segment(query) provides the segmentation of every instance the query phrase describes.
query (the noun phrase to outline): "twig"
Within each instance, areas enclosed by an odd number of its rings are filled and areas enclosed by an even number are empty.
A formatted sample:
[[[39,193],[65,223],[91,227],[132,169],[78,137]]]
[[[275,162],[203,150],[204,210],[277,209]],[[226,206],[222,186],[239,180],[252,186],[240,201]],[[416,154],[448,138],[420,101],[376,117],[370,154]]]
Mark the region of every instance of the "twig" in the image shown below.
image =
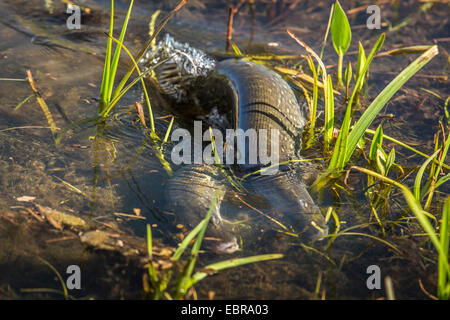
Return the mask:
[[[57,238],[49,239],[45,241],[48,245],[48,243],[52,243],[61,241],[72,240],[76,239],[79,237],[72,235],[74,236],[68,236]]]
[[[232,29],[233,19],[236,12],[237,14],[237,9],[230,6],[229,9],[228,24],[227,33],[226,50],[227,52],[230,50],[232,37]]]
[[[24,208],[26,211],[27,212],[33,216],[34,218],[40,222],[44,222],[44,220],[41,216],[37,215],[34,211],[29,208]]]
[[[237,194],[235,194],[236,199],[237,198],[243,203],[250,208],[254,210],[260,214],[264,216],[275,223],[283,228],[283,229],[288,230],[288,228],[281,223],[275,219],[264,213],[251,205],[245,201]]]
[[[429,293],[424,287],[420,278],[419,277],[418,283],[419,281],[419,285],[424,294],[426,295],[433,300],[437,300],[439,299],[435,296]]]

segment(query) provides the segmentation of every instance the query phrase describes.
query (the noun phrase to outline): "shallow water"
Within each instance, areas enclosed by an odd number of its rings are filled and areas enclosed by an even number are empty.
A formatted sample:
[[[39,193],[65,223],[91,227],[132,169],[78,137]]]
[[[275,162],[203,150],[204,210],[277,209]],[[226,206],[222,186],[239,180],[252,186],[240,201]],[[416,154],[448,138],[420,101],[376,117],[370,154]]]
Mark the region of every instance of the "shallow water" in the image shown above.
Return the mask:
[[[63,274],[69,264],[83,265],[83,290],[69,293],[75,297],[114,298],[136,298],[142,296],[142,276],[145,272],[135,260],[89,250],[69,233],[60,234],[49,225],[36,224],[32,217],[25,220],[30,226],[28,231],[22,220],[31,203],[16,200],[22,196],[32,196],[38,204],[84,216],[117,224],[120,228],[145,240],[145,226],[152,223],[154,236],[169,246],[175,246],[189,230],[176,228],[173,216],[165,214],[166,203],[164,189],[168,175],[135,115],[134,102],[143,99],[138,85],[123,98],[116,110],[117,116],[109,122],[101,138],[93,140],[97,128],[87,125],[69,132],[56,147],[47,122],[34,97],[15,111],[17,105],[33,92],[27,82],[0,81],[0,253],[0,298],[60,298],[59,294],[23,292],[24,288],[61,288],[53,273],[38,257],[45,259]],[[387,234],[384,239],[396,247],[397,251],[383,243],[361,235],[339,236],[329,247],[326,241],[309,244],[288,236],[280,236],[273,230],[277,227],[236,199],[224,207],[227,216],[242,222],[236,226],[236,233],[241,235],[242,250],[230,256],[221,256],[208,252],[201,255],[199,266],[233,257],[242,257],[266,253],[284,253],[284,259],[253,264],[224,271],[200,282],[196,287],[198,297],[204,299],[213,290],[216,299],[372,299],[386,297],[385,290],[369,290],[366,285],[368,266],[376,264],[381,268],[383,278],[389,275],[393,280],[396,297],[400,299],[422,299],[427,297],[419,285],[419,279],[427,291],[435,293],[437,275],[434,255],[422,237],[412,236],[421,231],[411,222]],[[53,8],[45,7],[45,1],[0,0],[0,78],[25,79],[25,69],[31,69],[39,90],[49,107],[56,125],[61,128],[95,113],[103,68],[103,56],[109,19],[109,1],[83,1],[82,5],[91,9],[90,13],[83,13],[81,31],[70,31],[65,26],[65,7],[60,1],[51,1]],[[384,132],[429,154],[433,153],[433,136],[437,132],[439,119],[444,116],[444,101],[448,95],[449,5],[436,4],[424,11],[420,1],[402,1],[396,6],[385,0],[381,6],[382,21],[392,23],[394,29],[368,30],[365,26],[367,15],[363,9],[349,15],[353,38],[348,57],[355,62],[357,55],[357,41],[361,41],[367,52],[382,32],[386,32],[385,49],[438,43],[440,53],[393,97],[371,128],[383,124]],[[244,5],[235,17],[233,39],[244,52],[305,54],[284,31],[288,26],[316,51],[320,50],[327,23],[331,1],[262,1],[256,1],[253,21],[250,6]],[[178,40],[209,52],[225,50],[228,1],[193,1],[179,12],[165,29]],[[343,229],[354,227],[351,231],[381,237],[380,230],[371,224],[370,207],[364,192],[366,178],[355,173],[348,180],[356,191],[326,190],[324,196],[312,195],[324,212],[331,204],[339,215]],[[136,53],[147,38],[150,16],[157,9],[163,10],[160,18],[176,5],[176,1],[136,1],[125,43]],[[416,55],[377,57],[371,67],[368,94],[362,101],[367,105]],[[157,132],[163,136],[167,129],[172,112],[162,98],[152,93],[152,104]],[[395,220],[405,206],[401,193],[396,189],[391,197],[386,219]],[[410,167],[422,164],[424,159],[396,146],[398,163]],[[116,1],[116,26],[122,22],[128,1]],[[331,66],[338,61],[329,40],[323,60]],[[366,6],[368,1],[341,1],[345,10]],[[439,204],[449,191],[448,185],[441,188],[440,198],[433,202],[433,210],[440,212]],[[137,208],[145,219],[132,219],[112,213],[134,214]],[[186,124],[176,118],[173,128],[182,127]],[[317,150],[308,150],[303,156],[317,156]],[[314,293],[319,277],[321,284],[318,296]],[[251,203],[264,207],[258,200],[246,198]],[[427,93],[422,88],[435,92],[441,97]],[[70,239],[51,242],[64,236]],[[385,148],[394,146],[385,141]],[[118,72],[127,71],[123,65]]]

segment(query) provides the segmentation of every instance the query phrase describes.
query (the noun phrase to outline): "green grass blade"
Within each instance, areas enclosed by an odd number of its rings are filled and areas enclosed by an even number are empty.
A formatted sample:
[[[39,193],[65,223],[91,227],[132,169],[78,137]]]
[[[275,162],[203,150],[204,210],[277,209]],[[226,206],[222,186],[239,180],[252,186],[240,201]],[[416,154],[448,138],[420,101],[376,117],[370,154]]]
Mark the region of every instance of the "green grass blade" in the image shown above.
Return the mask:
[[[109,32],[109,38],[107,44],[106,54],[102,81],[101,88],[101,94],[100,92],[101,100],[100,104],[101,106],[101,112],[104,108],[109,103],[108,94],[109,90],[110,68],[111,59],[112,45],[112,41],[111,39],[113,35],[114,19],[114,0],[111,0],[111,12]]]
[[[357,122],[349,136],[349,143],[346,155],[346,162],[349,160],[354,151],[359,140],[375,118],[389,100],[403,85],[407,81],[425,65],[435,56],[438,54],[438,47],[435,45],[428,50],[413,62],[406,68],[393,80],[386,87],[375,99]],[[368,59],[368,63],[370,63],[370,56]]]
[[[173,261],[178,261],[181,256],[188,246],[190,242],[194,239],[203,227],[206,222],[206,219],[203,219],[183,240],[179,245],[172,258]]]
[[[66,283],[61,275],[55,267],[50,263],[46,260],[38,256],[37,257],[38,259],[45,264],[54,272],[58,279],[63,289],[64,294],[66,301],[69,297],[68,292],[67,286],[66,288]]]
[[[152,235],[150,223],[146,225],[147,235],[147,248],[149,259],[148,273],[150,277],[150,280],[152,284],[155,291],[155,298],[159,298],[161,294],[160,288],[158,282],[158,275],[155,267],[152,260],[153,259],[152,254]]]
[[[325,152],[328,152],[330,147],[333,136],[334,122],[334,99],[332,81],[330,74],[328,76],[327,96],[325,110],[324,138]]]
[[[376,160],[377,150],[380,148],[382,148],[383,134],[382,126],[380,125],[377,129],[374,135],[370,149],[368,157],[371,161],[375,161]]]
[[[151,260],[152,258],[152,238],[151,227],[148,223],[146,226],[147,232],[147,244],[148,254]]]
[[[326,31],[322,45],[320,55],[319,55],[321,60],[323,56],[323,54],[324,48],[325,48],[329,33],[329,32],[331,28],[331,24],[333,16],[334,10],[334,4],[332,4],[330,11],[329,18]],[[322,69],[319,69],[319,73],[320,75],[320,70]]]
[[[152,134],[156,136],[153,113],[152,112],[151,105],[147,90],[144,79],[142,78],[141,77],[141,82],[145,98],[148,108],[150,122],[150,126]],[[123,48],[129,56],[138,74],[138,76],[141,76],[141,72],[136,62],[128,48],[121,42],[113,37],[112,36],[112,40],[116,42],[119,46]]]
[[[114,54],[111,66],[111,69],[109,77],[110,84],[108,88],[107,96],[110,100],[113,87],[115,77],[117,70],[119,60],[122,47],[123,46],[117,46]],[[123,43],[127,28],[130,17],[131,12],[134,0],[131,0],[130,3],[128,11],[124,21],[119,39],[119,43]]]
[[[445,271],[445,266],[449,264],[449,255],[448,257],[449,249],[450,209],[450,196],[448,196],[446,200],[444,205],[442,217],[442,221],[440,225],[440,237],[441,245],[443,249],[443,253],[439,255],[438,263],[439,267],[438,282],[438,298],[442,300],[448,300],[449,298],[450,290],[448,290],[450,281],[450,278]]]
[[[427,159],[420,168],[416,176],[414,186],[414,195],[415,199],[419,202],[421,201],[420,190],[421,181],[426,168],[431,161],[439,154],[440,150],[437,150],[434,154]]]
[[[353,166],[351,168],[355,169],[362,172],[375,177],[388,183],[390,183],[401,189],[402,192],[409,207],[424,230],[427,234],[433,244],[439,255],[446,256],[444,249],[441,245],[440,241],[437,236],[434,229],[427,216],[433,216],[423,210],[420,204],[415,198],[413,194],[409,189],[409,188],[389,178],[383,176],[377,173],[367,169],[359,167]],[[447,263],[444,267],[446,272],[450,277],[450,267]]]
[[[34,93],[32,94],[27,97],[16,106],[15,105],[14,110],[17,110],[30,99],[34,96]]]
[[[436,189],[441,185],[449,180],[450,180],[450,173],[441,178],[436,182],[435,187]]]
[[[180,244],[176,251],[175,252],[172,258],[173,261],[177,261],[188,246],[191,241],[203,230],[203,234],[206,229],[214,207],[217,203],[218,199],[217,193],[211,205],[205,218],[188,234]],[[197,249],[196,247],[196,252],[198,252],[199,246]],[[193,250],[194,252],[194,247]]]
[[[260,255],[242,258],[231,259],[209,265],[204,268],[204,270],[208,270],[208,272],[204,272],[200,271],[194,274],[191,280],[191,285],[192,285],[203,279],[209,275],[209,271],[215,272],[251,263],[283,258],[283,254],[266,254],[264,255]]]
[[[347,236],[351,235],[356,236],[361,236],[370,238],[378,241],[388,246],[398,253],[401,253],[401,251],[394,245],[385,240],[375,236],[368,234],[364,233],[352,232],[342,232],[337,234],[338,236],[342,236],[347,235]]]
[[[204,220],[199,224],[200,226],[196,239],[191,250],[191,256],[182,273],[182,274],[177,282],[174,298],[177,299],[181,297],[186,294],[188,290],[192,285],[192,278],[191,278],[195,265],[203,238],[211,216],[219,198],[218,192],[216,192],[215,197],[211,203],[208,211]]]
[[[318,91],[318,77],[316,69],[313,61],[311,55],[308,55],[308,61],[309,67],[313,75],[314,82],[313,83],[313,96],[312,111],[310,115],[310,126],[312,133],[314,130],[315,126],[317,109]]]
[[[200,230],[192,248],[191,253],[192,255],[196,255],[198,252],[200,248],[205,233],[211,216],[218,202],[219,198],[219,193],[217,190],[215,196],[211,203],[205,218],[205,222]]]
[[[384,138],[393,142],[409,150],[422,156],[426,158],[429,158],[430,156],[400,141],[385,134],[383,134],[383,136]],[[366,133],[370,134],[375,135],[375,131],[371,129],[366,129]],[[443,163],[443,165],[442,166],[447,169],[450,169],[450,167]],[[437,159],[432,162],[437,163],[438,163]]]
[[[344,149],[343,140],[344,142],[348,139],[348,135],[350,124],[351,109],[353,102],[353,100],[356,94],[356,90],[354,90],[349,100],[343,122],[332,156],[329,166],[329,170],[342,169],[341,164],[346,164],[346,155],[348,151],[348,145]],[[383,44],[385,37],[384,32],[379,38],[373,48],[367,59],[362,72],[358,77],[357,82],[356,80],[355,88],[358,88],[363,80],[363,76],[368,69],[375,55],[379,50]],[[354,150],[359,140],[358,139],[353,149]],[[352,134],[354,130],[353,128]]]
[[[448,153],[448,152],[450,145],[450,132],[445,142],[441,155],[440,154],[439,164],[434,174],[433,178],[431,182],[430,188],[429,192],[427,189],[428,195],[428,197],[424,207],[427,211],[431,203],[431,202],[435,189],[436,191],[435,183],[438,179],[438,177],[440,173],[444,162]]]
[[[239,48],[234,42],[232,45],[233,52],[234,50],[235,57],[242,57],[243,55],[242,51]]]
[[[130,83],[110,102],[103,111],[100,115],[102,118],[106,117],[111,110],[124,94],[139,81],[149,73],[155,68],[164,63],[168,60],[166,58],[165,60],[158,62],[155,66],[151,67],[150,67],[145,71],[142,73]]]
[[[153,41],[156,37],[161,31],[174,14],[182,8],[187,2],[187,0],[181,0],[177,5],[161,22],[158,26],[153,34],[147,41],[144,46],[139,52],[134,60],[139,61],[143,58],[145,54],[151,47]],[[133,64],[129,69],[125,75],[122,78],[119,84],[114,91],[112,95],[112,99],[119,95],[128,80],[133,72],[135,68]]]
[[[165,136],[163,140],[163,144],[167,142],[172,128],[175,117],[173,115],[171,119],[171,120],[167,129]]]

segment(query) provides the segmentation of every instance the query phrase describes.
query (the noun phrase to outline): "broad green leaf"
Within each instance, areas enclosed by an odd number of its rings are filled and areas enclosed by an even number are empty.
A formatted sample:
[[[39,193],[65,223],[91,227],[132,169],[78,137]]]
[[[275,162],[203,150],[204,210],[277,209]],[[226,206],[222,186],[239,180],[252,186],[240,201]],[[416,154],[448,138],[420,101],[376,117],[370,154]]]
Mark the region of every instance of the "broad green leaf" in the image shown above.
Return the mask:
[[[387,173],[385,169],[386,158],[384,156],[382,149],[378,148],[376,151],[376,162],[378,170],[378,172],[385,176],[387,175]]]
[[[378,148],[381,148],[382,146],[383,136],[383,132],[381,124],[377,129],[373,138],[369,153],[368,157],[371,161],[375,161]]]
[[[335,6],[331,26],[331,31],[332,35],[333,45],[338,55],[343,55],[348,49],[350,45],[351,41],[351,31],[349,23],[347,17],[340,4],[337,0]]]
[[[389,171],[389,170],[394,163],[395,161],[395,150],[396,149],[392,148],[386,160],[385,167],[385,173],[386,177]]]

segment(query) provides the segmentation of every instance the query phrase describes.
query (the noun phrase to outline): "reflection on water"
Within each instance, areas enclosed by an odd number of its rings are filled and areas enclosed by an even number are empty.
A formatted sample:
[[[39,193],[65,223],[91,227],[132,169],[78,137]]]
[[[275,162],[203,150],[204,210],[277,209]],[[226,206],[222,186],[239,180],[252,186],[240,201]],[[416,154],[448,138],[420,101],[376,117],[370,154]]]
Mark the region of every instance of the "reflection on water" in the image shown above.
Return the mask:
[[[59,288],[51,272],[36,256],[51,262],[61,273],[69,264],[84,264],[85,286],[76,297],[117,298],[135,298],[141,296],[143,270],[135,260],[127,261],[117,256],[99,254],[86,249],[66,227],[61,235],[42,225],[29,212],[32,204],[16,200],[23,196],[35,197],[35,203],[91,219],[98,229],[145,238],[146,223],[153,225],[154,236],[166,245],[175,246],[192,226],[178,226],[176,215],[167,208],[166,187],[170,172],[162,159],[176,172],[180,168],[170,163],[170,142],[162,149],[153,141],[136,116],[134,103],[143,99],[138,85],[124,97],[104,127],[87,124],[68,132],[59,146],[55,145],[46,120],[34,97],[14,111],[17,105],[32,93],[27,82],[0,80],[0,297],[28,298],[57,298],[50,293],[35,294],[19,291],[24,288]],[[361,190],[329,190],[314,196],[324,215],[331,205],[339,217],[339,230],[353,234],[319,242],[305,244],[297,237],[282,235],[275,224],[261,213],[270,212],[270,206],[263,197],[236,191],[229,194],[222,208],[223,216],[233,222],[233,233],[238,235],[241,251],[234,253],[233,257],[280,252],[286,255],[282,260],[253,264],[225,271],[198,284],[197,293],[200,298],[206,298],[209,291],[215,291],[215,298],[308,299],[323,297],[329,299],[377,298],[385,296],[384,290],[369,291],[366,286],[367,266],[379,265],[383,276],[391,276],[397,298],[425,298],[417,279],[431,292],[435,291],[436,270],[429,250],[420,251],[421,240],[402,234],[414,226],[407,220],[383,238],[389,245],[363,235],[383,236],[375,221],[365,194],[363,177],[356,175],[348,181]],[[104,1],[83,1],[82,29],[70,31],[65,28],[65,4],[53,0],[52,14],[42,1],[4,1],[0,3],[0,78],[25,79],[25,69],[30,69],[58,127],[63,128],[74,122],[94,114],[100,88],[109,11]],[[243,52],[276,52],[304,54],[284,32],[287,26],[319,52],[328,19],[329,6],[311,1],[260,1],[252,6],[244,4],[235,18],[233,38]],[[440,55],[415,77],[388,103],[384,113],[394,116],[379,117],[372,128],[382,123],[386,133],[419,148],[430,155],[433,151],[433,136],[443,112],[441,99],[420,89],[425,88],[445,98],[449,95],[447,82],[431,76],[443,74],[442,66],[448,67],[445,55]],[[176,15],[166,29],[178,40],[210,52],[224,51],[228,14],[228,1],[193,1]],[[434,39],[447,38],[448,22],[438,25],[445,13],[440,4],[421,11],[419,1],[408,1],[399,8],[384,4],[381,13],[396,27],[409,17],[407,25],[388,33],[385,48],[431,43]],[[136,52],[147,38],[150,15],[161,8],[163,17],[176,3],[172,1],[140,1],[135,4],[125,44]],[[366,13],[360,9],[367,1],[342,1],[345,10],[354,9],[349,15],[354,34],[349,56],[356,61],[357,39],[368,49],[382,32],[364,28]],[[404,57],[384,57],[374,62],[367,94],[363,99],[369,101],[405,66]],[[157,134],[164,138],[173,110],[155,90],[150,90]],[[383,219],[392,221],[404,214],[405,202],[395,193]],[[421,164],[423,160],[402,149],[398,153],[400,163],[410,166]],[[223,260],[222,256],[208,252],[201,255],[200,265]],[[329,42],[323,59],[330,65],[338,61]],[[117,1],[116,18],[122,22],[128,1]],[[177,116],[173,129],[188,127],[192,120]],[[321,167],[320,162],[304,165],[305,177]],[[319,150],[304,151],[304,158],[316,158]],[[330,218],[330,233],[337,228],[337,221]],[[448,50],[448,42],[438,43]],[[320,291],[314,291],[319,280]],[[127,70],[125,64],[118,72]],[[141,216],[132,219],[125,215]]]

